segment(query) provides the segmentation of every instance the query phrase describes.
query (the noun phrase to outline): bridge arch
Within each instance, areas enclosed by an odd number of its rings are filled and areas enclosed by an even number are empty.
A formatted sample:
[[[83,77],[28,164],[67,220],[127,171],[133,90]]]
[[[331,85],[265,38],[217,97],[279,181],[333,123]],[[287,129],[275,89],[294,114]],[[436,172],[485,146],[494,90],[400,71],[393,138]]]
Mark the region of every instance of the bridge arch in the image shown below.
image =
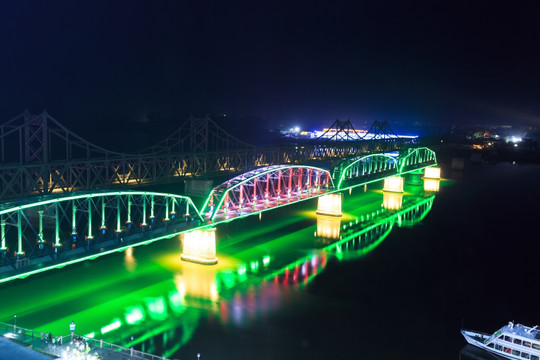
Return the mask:
[[[212,189],[203,207],[203,212],[206,218],[212,221],[216,221],[216,216],[234,212],[238,215],[256,213],[264,210],[270,206],[282,205],[311,197],[315,194],[320,194],[333,185],[332,179],[329,171],[318,167],[295,165],[276,165],[260,168],[244,173],[221,184]]]
[[[420,165],[424,167],[427,165],[430,166],[437,165],[436,152],[426,147],[418,147],[420,148],[409,149],[407,154],[402,157],[400,156],[398,160],[399,162],[399,168],[398,173],[401,174],[409,171],[414,170]]]
[[[397,169],[398,163],[396,158],[387,154],[373,154],[355,158],[348,160],[349,164],[343,167],[341,165],[338,169],[338,174],[339,178],[337,184],[337,189],[341,189],[345,188],[345,183],[346,178],[358,178],[375,174],[394,171]]]

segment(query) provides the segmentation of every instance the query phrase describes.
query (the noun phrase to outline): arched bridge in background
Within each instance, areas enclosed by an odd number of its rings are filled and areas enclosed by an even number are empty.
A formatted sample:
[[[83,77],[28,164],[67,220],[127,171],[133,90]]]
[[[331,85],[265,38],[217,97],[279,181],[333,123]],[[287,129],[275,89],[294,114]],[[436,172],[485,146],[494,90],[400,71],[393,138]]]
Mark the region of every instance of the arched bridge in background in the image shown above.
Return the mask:
[[[266,147],[253,146],[234,137],[209,118],[191,118],[164,140],[151,147],[132,153],[122,153],[109,150],[91,143],[68,129],[46,112],[35,115],[26,111],[0,126],[0,201],[31,196],[114,188],[164,182],[177,178],[196,178],[202,176],[213,176],[228,173],[232,176],[258,167],[284,164],[299,165],[318,160],[328,160],[364,154],[401,150],[413,145],[411,139],[385,135],[389,127],[375,126],[370,129],[373,133],[371,137],[354,138],[340,136],[351,131],[341,122],[335,121],[334,137],[311,140],[295,144]]]

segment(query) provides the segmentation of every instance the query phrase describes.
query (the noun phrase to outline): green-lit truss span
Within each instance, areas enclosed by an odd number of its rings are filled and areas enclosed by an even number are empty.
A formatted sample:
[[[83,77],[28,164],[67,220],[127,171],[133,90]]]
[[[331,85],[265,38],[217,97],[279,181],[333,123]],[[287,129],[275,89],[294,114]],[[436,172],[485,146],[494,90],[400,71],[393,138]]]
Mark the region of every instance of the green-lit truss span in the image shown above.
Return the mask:
[[[9,268],[16,272],[32,274],[34,267],[47,267],[42,264],[49,264],[55,267],[64,266],[72,259],[80,261],[97,257],[107,253],[160,238],[164,238],[200,225],[204,220],[190,198],[185,196],[153,192],[131,191],[113,191],[107,192],[79,193],[67,196],[52,197],[32,202],[20,202],[16,204],[7,204],[0,212],[0,236],[1,266]]]
[[[419,168],[433,166],[437,165],[436,153],[432,150],[426,147],[419,147],[421,148],[408,149],[407,154],[403,155],[400,154],[398,161],[399,165],[399,169],[398,174],[401,174],[415,170]]]
[[[203,207],[203,212],[206,218],[212,221],[216,221],[217,217],[230,216],[236,217],[254,214],[266,210],[315,196],[319,196],[327,190],[333,188],[333,184],[330,173],[326,170],[317,167],[294,165],[276,165],[260,168],[240,175],[215,187],[210,193]]]
[[[400,176],[406,173],[437,165],[436,155],[434,151],[425,147],[409,149],[405,154],[401,154],[397,157],[387,153],[381,154],[374,154],[348,159],[336,166],[333,171],[335,180],[337,178],[337,189],[341,190],[375,181],[381,180],[384,178],[394,176]]]
[[[341,189],[346,187],[347,179],[352,179],[356,182],[360,179],[378,175],[394,174],[396,171],[398,162],[395,157],[385,154],[374,154],[350,159],[340,166],[338,173],[339,179],[337,183],[337,189]]]

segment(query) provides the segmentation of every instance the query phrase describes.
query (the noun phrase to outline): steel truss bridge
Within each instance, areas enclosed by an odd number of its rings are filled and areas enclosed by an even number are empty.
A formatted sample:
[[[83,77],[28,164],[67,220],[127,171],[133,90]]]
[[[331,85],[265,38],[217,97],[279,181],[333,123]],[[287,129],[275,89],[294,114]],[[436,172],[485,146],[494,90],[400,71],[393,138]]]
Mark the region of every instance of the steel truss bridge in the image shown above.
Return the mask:
[[[229,134],[208,117],[200,119],[192,117],[168,137],[154,146],[135,153],[122,153],[111,151],[91,143],[69,130],[45,111],[36,115],[26,111],[0,126],[0,201],[36,195],[46,195],[98,189],[108,189],[169,181],[175,178],[210,176],[227,173],[242,173],[258,167],[284,164],[299,165],[315,160],[337,159],[364,154],[401,150],[411,146],[411,139],[397,138],[386,123],[375,123],[370,130],[372,140],[364,140],[348,136],[351,130],[350,122],[335,121],[332,127],[332,138],[321,138],[300,144],[269,147],[257,147],[239,140]]]
[[[334,168],[332,177],[329,170],[308,166],[283,165],[264,167],[240,175],[212,189],[203,207],[203,216],[213,223],[231,220],[238,217],[248,216],[293,203],[377,181],[390,177],[401,175],[428,167],[437,165],[436,154],[431,149],[424,147],[410,148],[399,157],[386,154],[375,154],[351,158],[344,161]]]
[[[135,191],[101,191],[87,193],[57,194],[42,198],[35,197],[23,202],[4,203],[0,210],[0,247],[1,259],[0,274],[4,271],[20,270],[19,277],[42,271],[52,267],[61,267],[71,262],[79,262],[109,253],[171,237],[196,228],[213,226],[220,222],[230,221],[328,194],[437,165],[435,153],[427,148],[407,149],[398,157],[385,154],[376,154],[348,159],[336,167],[333,178],[328,170],[309,166],[291,165],[279,165],[260,168],[235,177],[212,189],[201,213],[189,197],[171,194]],[[47,262],[51,264],[48,268],[40,265]]]

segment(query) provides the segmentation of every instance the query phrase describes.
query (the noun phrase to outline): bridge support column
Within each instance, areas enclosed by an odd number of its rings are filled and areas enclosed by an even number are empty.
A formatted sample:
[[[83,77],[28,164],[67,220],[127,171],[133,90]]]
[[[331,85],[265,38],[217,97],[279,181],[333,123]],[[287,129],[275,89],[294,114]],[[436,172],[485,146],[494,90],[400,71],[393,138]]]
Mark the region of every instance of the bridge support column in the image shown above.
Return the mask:
[[[317,215],[317,228],[315,233],[316,239],[316,247],[321,248],[329,245],[340,239],[341,221],[340,217],[333,216]]]
[[[441,177],[440,175],[441,171],[440,167],[429,167],[424,169],[424,178],[431,179],[440,179]]]
[[[207,229],[200,229],[184,233],[181,235],[182,243],[182,250],[181,259],[184,261],[194,262],[206,265],[210,265],[217,264],[218,260],[216,256],[216,249],[215,228],[211,228]]]
[[[430,168],[425,168],[424,179],[424,191],[434,192],[438,192],[440,187],[440,175],[441,169],[438,167],[428,167]]]
[[[424,181],[424,191],[429,192],[438,192],[440,188],[440,180],[438,179],[433,179],[425,178]]]
[[[403,187],[404,183],[404,179],[402,177],[398,176],[394,176],[394,177],[385,178],[384,181],[384,186],[383,191],[402,193],[404,192]]]
[[[385,209],[392,210],[398,210],[402,208],[403,197],[403,193],[383,191],[383,206]]]
[[[318,198],[318,207],[316,213],[320,215],[342,216],[341,206],[342,198],[342,194],[328,194]]]

